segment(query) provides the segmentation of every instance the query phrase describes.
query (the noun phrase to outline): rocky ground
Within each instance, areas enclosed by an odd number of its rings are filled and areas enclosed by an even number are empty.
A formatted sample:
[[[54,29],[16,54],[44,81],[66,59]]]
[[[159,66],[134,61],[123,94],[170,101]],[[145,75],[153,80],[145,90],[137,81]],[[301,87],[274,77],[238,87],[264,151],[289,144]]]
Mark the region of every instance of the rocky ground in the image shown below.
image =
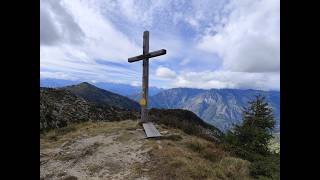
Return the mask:
[[[50,140],[52,136],[48,135],[42,138],[42,146],[40,150],[40,164],[41,178],[45,179],[123,179],[127,178],[133,173],[131,170],[131,166],[136,163],[142,163],[148,160],[147,151],[141,149],[145,135],[142,129],[126,129],[126,127],[135,126],[134,121],[124,121],[119,124],[124,129],[120,130],[112,127],[112,123],[102,123],[95,128],[102,130],[109,127],[111,128],[104,133],[96,133],[88,131],[82,134],[81,131],[72,135],[68,134],[60,137],[54,144],[50,144]],[[87,130],[85,127],[82,132]],[[72,137],[74,136],[78,136],[74,139]]]
[[[138,126],[136,121],[127,120],[118,122],[87,122],[71,125],[62,129],[57,130],[53,130],[41,135],[40,140],[40,178],[49,180],[58,179],[70,180],[77,179],[81,180],[100,179],[248,179],[248,162],[240,159],[230,157],[213,143],[199,138],[188,135],[179,130],[157,125],[156,126],[164,136],[160,139],[145,139],[144,131]]]

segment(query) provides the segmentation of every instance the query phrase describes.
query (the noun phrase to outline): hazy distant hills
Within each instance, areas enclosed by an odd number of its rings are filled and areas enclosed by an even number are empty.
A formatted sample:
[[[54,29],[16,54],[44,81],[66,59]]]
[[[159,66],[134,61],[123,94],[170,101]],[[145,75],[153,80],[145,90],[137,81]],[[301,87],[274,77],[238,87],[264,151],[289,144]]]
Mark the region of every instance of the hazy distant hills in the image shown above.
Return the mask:
[[[126,96],[134,94],[140,94],[141,92],[141,87],[139,86],[134,86],[126,84],[110,83],[99,82],[95,83],[90,83],[93,84],[95,86],[105,90],[112,91],[110,92],[116,93],[121,95]],[[52,79],[41,79],[40,82],[40,87],[46,87],[55,88],[73,85],[79,84],[83,82],[83,81],[72,80]],[[163,89],[155,87],[149,87],[149,95],[154,95],[162,91]]]
[[[140,109],[140,105],[135,101],[132,100],[128,98],[112,92],[102,89],[99,88],[86,82],[84,82],[79,84],[63,87],[60,89],[64,89],[69,91],[75,95],[76,95],[84,99],[89,102],[94,103],[98,105],[106,105],[113,106],[124,109],[133,109],[137,110]]]
[[[241,122],[242,118],[242,113],[243,107],[247,106],[248,101],[253,100],[256,95],[260,94],[266,97],[268,103],[272,106],[277,123],[275,131],[277,132],[279,129],[280,115],[280,92],[274,91],[245,90],[235,89],[212,89],[208,90],[187,88],[175,88],[171,89],[165,90],[153,96],[150,96],[150,100],[149,103],[150,107],[159,108],[173,109],[177,108],[190,110],[207,122],[217,127],[222,130],[225,130],[231,127],[232,124]],[[135,95],[129,96],[129,97],[137,101],[140,97]]]

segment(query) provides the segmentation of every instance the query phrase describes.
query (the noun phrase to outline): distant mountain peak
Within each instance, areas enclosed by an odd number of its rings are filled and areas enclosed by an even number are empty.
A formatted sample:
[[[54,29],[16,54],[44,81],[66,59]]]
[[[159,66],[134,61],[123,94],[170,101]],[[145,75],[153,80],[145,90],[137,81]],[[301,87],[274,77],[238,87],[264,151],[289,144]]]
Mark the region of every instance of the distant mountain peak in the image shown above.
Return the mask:
[[[91,87],[97,88],[97,87],[87,82],[83,82],[75,85],[72,86],[78,86]]]
[[[74,85],[62,87],[61,89],[63,89],[67,90],[76,95],[83,98],[89,102],[91,102],[100,105],[105,105],[114,106],[125,109],[140,109],[140,105],[136,102],[126,97],[97,87],[87,82],[82,82],[82,83]]]

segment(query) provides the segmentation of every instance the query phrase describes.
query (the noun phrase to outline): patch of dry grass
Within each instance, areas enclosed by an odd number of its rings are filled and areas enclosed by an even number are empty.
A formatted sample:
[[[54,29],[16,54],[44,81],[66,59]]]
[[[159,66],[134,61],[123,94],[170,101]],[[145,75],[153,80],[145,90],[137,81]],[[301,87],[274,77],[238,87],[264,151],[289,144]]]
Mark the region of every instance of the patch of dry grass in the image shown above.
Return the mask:
[[[144,172],[143,169],[144,165],[140,163],[134,163],[133,165],[132,163],[130,170],[131,168],[132,173],[128,179],[131,178],[131,179],[135,179],[143,176]]]
[[[226,157],[222,159],[221,160],[218,164],[215,165],[215,173],[218,178],[223,179],[229,179],[233,180],[244,179],[251,179],[249,176],[249,168],[248,168],[250,164],[248,161],[241,159],[233,157]]]
[[[157,129],[169,132],[159,139],[147,139],[143,140],[143,145],[140,150],[145,151],[149,160],[144,163],[135,163],[130,166],[132,173],[128,179],[146,177],[153,179],[165,180],[170,179],[184,180],[193,179],[235,179],[239,180],[246,179],[250,179],[249,172],[249,162],[238,158],[230,157],[219,145],[199,137],[189,135],[180,130],[161,125],[161,126],[156,125]],[[92,136],[102,134],[108,135],[119,134],[116,141],[123,143],[131,140],[131,131],[141,128],[136,121],[128,120],[117,122],[87,122],[79,124],[73,124],[68,128],[62,131],[53,130],[41,135],[40,139],[42,146],[57,146],[69,140],[75,140],[79,137],[87,136]],[[99,172],[101,165],[93,165],[88,167],[88,171],[94,174]],[[90,154],[90,151],[96,149],[93,147],[81,153],[82,157]],[[76,159],[76,157],[71,157],[67,155],[59,157],[62,160],[67,160]],[[103,166],[113,167],[113,165],[106,164]],[[121,168],[117,167],[114,171]]]
[[[183,139],[180,135],[174,134],[173,135],[161,136],[160,139],[163,140],[164,140],[179,141]]]
[[[95,142],[95,143],[91,145],[86,147],[80,152],[66,151],[66,153],[61,153],[56,155],[55,159],[63,161],[67,161],[72,160],[78,161],[80,159],[85,157],[90,156],[96,151],[101,144],[102,143]]]
[[[92,174],[94,174],[100,172],[101,168],[102,169],[104,168],[99,164],[90,164],[88,167],[89,172]]]
[[[205,140],[193,139],[192,140],[186,143],[186,146],[193,151],[199,153],[203,158],[211,161],[214,162],[221,160],[222,158],[227,156],[228,154],[221,148],[214,144],[210,142]]]
[[[182,139],[178,141],[174,141],[167,139],[162,139],[159,141],[148,139],[143,148],[153,148],[149,151],[150,161],[145,164],[136,164],[134,168],[137,175],[142,176],[147,176],[153,179],[167,180],[168,179],[179,179],[183,180],[194,179],[235,179],[239,180],[246,179],[250,179],[249,170],[249,162],[241,159],[231,157],[221,148],[217,145],[209,141],[194,136],[190,136],[180,131],[179,133]],[[150,167],[150,171],[141,171],[145,167]],[[163,148],[159,148],[160,145]]]
[[[122,131],[120,135],[118,136],[116,141],[118,141],[122,143],[129,141],[132,137],[132,134],[127,131]]]
[[[101,134],[109,135],[110,134],[116,133],[119,131],[129,129],[134,129],[138,127],[137,122],[136,120],[124,120],[126,121],[112,122],[95,122],[89,121],[80,123],[70,124],[67,126],[63,128],[59,129],[54,129],[40,135],[40,140],[41,148],[53,148],[59,146],[63,143],[70,140],[74,140],[82,136],[88,135],[89,136],[93,136]]]

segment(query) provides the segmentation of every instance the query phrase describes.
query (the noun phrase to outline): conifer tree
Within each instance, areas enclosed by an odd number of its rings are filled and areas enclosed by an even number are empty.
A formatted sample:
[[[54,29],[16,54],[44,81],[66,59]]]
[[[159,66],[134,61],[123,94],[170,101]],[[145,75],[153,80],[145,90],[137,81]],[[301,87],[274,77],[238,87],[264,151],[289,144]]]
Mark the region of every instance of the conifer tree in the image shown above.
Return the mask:
[[[226,141],[229,146],[237,155],[246,159],[251,160],[258,156],[265,156],[269,154],[268,143],[272,137],[272,129],[274,128],[275,122],[272,112],[272,108],[267,105],[269,104],[265,102],[265,97],[260,96],[256,96],[255,100],[249,102],[248,108],[244,108],[243,115],[243,123],[240,125],[235,125],[232,131],[229,131],[226,135]]]

